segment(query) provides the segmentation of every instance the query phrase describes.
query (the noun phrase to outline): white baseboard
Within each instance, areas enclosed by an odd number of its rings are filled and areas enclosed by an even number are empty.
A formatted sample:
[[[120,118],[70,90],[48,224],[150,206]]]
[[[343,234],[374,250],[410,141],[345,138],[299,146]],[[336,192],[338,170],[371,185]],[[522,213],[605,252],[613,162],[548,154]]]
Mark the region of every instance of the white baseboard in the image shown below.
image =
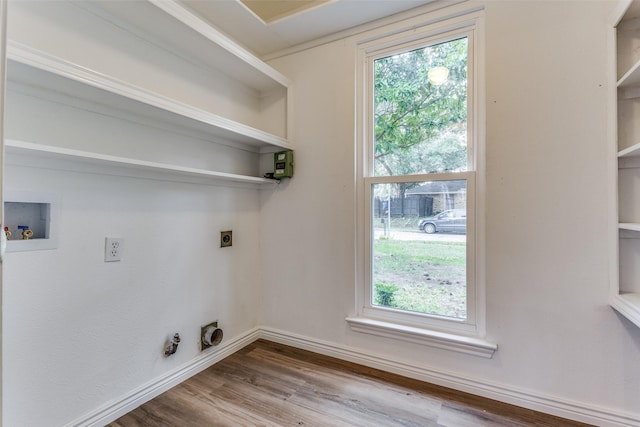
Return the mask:
[[[609,409],[558,397],[514,388],[510,386],[467,377],[462,377],[454,373],[418,366],[387,358],[383,356],[346,346],[289,333],[284,331],[262,327],[257,334],[260,338],[329,356],[423,381],[526,408],[557,416],[603,427],[619,427],[626,426],[640,427],[640,415],[613,411]]]
[[[109,423],[167,390],[246,346],[260,338],[325,355],[461,391],[542,412],[603,427],[640,427],[640,415],[613,411],[609,409],[558,397],[514,388],[503,384],[489,382],[485,380],[460,376],[455,373],[428,368],[390,359],[384,356],[354,348],[290,333],[272,328],[261,327],[250,330],[226,343],[224,347],[212,353],[205,353],[186,364],[132,391],[126,395],[105,405],[67,425],[66,427],[98,427]]]
[[[225,343],[223,347],[211,352],[205,352],[187,363],[148,383],[132,391],[126,395],[109,403],[86,415],[70,423],[65,427],[100,427],[113,421],[132,410],[201,371],[213,365],[219,361],[241,349],[259,338],[259,328],[254,328]]]

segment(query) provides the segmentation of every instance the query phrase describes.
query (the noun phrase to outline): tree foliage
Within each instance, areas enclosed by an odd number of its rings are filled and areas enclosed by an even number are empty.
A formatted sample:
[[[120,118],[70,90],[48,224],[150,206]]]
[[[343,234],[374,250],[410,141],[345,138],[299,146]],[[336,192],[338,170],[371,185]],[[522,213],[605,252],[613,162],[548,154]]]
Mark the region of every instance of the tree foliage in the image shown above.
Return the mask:
[[[461,170],[466,169],[467,69],[467,38],[463,38],[379,59],[374,62],[374,101],[375,139],[374,162],[376,175],[400,175]],[[449,77],[445,83],[438,85],[431,83],[428,78],[428,71],[437,65],[449,68]]]

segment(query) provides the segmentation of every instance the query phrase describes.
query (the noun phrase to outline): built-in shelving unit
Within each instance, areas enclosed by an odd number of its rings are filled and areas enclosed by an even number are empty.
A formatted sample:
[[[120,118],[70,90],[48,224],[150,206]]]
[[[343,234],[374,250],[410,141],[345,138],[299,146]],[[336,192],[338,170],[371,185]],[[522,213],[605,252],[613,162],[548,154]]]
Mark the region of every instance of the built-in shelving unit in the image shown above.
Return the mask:
[[[169,53],[184,61],[185,67],[206,67],[240,88],[243,97],[235,110],[251,112],[248,122],[271,123],[275,120],[283,131],[275,134],[238,119],[250,115],[245,113],[228,116],[224,113],[235,108],[224,108],[231,102],[227,93],[216,112],[184,100],[164,93],[165,86],[156,83],[157,90],[151,89],[151,85],[138,84],[74,62],[46,51],[47,43],[25,43],[21,40],[9,40],[7,50],[7,70],[8,90],[45,100],[53,105],[62,104],[100,113],[111,111],[127,120],[176,131],[183,130],[200,139],[250,152],[263,153],[293,149],[293,145],[286,137],[288,109],[288,79],[180,4],[171,0],[158,2],[153,0],[130,2],[63,2],[69,10],[81,10],[86,16],[111,24],[108,29],[122,32],[123,36],[152,45],[160,55]],[[121,156],[97,152],[94,147],[86,151],[57,146],[55,142],[43,140],[24,142],[18,139],[6,142],[8,163],[12,156],[21,157],[46,158],[162,173],[169,177],[188,176],[214,180],[269,185],[277,181],[258,177],[156,162],[125,155]],[[269,111],[262,121],[260,109],[254,106],[266,98],[269,109],[275,103],[282,112]],[[20,4],[17,16],[29,16],[31,12],[28,4]],[[54,3],[45,6],[58,15],[63,14]]]
[[[617,243],[612,249],[614,266],[617,273],[612,275],[611,305],[624,316],[640,327],[640,48],[640,1],[625,0],[621,2],[617,14],[613,18],[614,32],[612,38],[615,42],[616,62],[616,91],[613,109],[616,113],[612,120],[613,137],[616,153],[616,173],[617,204],[612,210],[617,220]]]

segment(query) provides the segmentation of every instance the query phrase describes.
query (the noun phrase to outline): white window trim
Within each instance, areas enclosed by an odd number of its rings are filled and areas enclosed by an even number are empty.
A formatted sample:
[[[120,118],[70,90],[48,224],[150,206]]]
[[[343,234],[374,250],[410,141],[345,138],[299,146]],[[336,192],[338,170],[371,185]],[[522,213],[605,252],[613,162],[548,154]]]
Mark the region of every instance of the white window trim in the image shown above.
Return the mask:
[[[392,339],[396,339],[426,345],[432,347],[455,351],[475,356],[486,358],[491,358],[497,349],[497,345],[488,341],[483,339],[450,333],[409,326],[377,320],[365,317],[348,317],[346,320],[354,331]]]
[[[484,244],[485,240],[484,201],[485,197],[484,122],[484,21],[482,12],[475,11],[466,14],[440,20],[418,28],[414,25],[403,30],[397,28],[377,38],[369,37],[358,45],[357,71],[356,168],[356,314],[346,318],[351,330],[489,358],[497,351],[497,345],[485,339],[485,263]],[[473,68],[474,78],[469,81],[469,128],[472,132],[469,158],[472,171],[459,173],[429,174],[430,179],[467,179],[467,186],[473,185],[475,191],[469,192],[473,200],[469,201],[467,246],[473,250],[472,265],[467,265],[467,269],[474,278],[474,285],[468,296],[468,320],[460,320],[408,313],[396,310],[371,306],[370,272],[367,268],[371,255],[371,247],[367,242],[371,237],[371,214],[369,206],[371,184],[381,182],[378,178],[364,175],[373,167],[368,145],[371,124],[367,118],[370,108],[367,103],[372,99],[371,77],[369,73],[369,61],[387,52],[420,43],[431,38],[441,40],[455,35],[467,35],[470,41],[469,62]],[[408,177],[384,177],[383,182],[396,181],[424,181],[425,174]]]

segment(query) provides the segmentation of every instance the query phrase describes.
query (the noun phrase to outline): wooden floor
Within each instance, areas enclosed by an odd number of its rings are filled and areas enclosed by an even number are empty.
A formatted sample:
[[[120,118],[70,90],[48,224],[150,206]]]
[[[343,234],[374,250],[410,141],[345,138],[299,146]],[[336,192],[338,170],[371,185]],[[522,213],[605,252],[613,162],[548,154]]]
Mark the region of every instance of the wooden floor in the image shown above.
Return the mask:
[[[200,427],[211,426],[410,426],[581,426],[581,424],[395,375],[267,341],[259,340],[143,405],[109,425],[113,427],[158,426]]]

